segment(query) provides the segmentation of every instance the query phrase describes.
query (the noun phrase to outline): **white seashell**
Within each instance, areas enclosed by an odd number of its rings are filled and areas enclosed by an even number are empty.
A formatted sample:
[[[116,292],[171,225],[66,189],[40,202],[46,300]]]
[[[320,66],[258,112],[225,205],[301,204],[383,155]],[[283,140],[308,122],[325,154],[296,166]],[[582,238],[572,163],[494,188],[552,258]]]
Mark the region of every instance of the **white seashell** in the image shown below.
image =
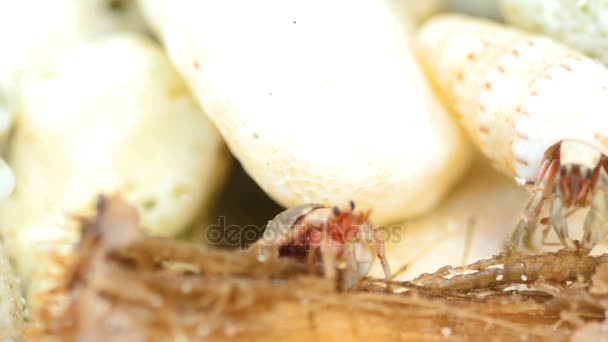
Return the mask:
[[[431,20],[421,29],[416,42],[417,53],[430,75],[437,83],[447,103],[451,103],[462,124],[485,155],[491,159],[497,167],[512,176],[531,182],[535,181],[541,162],[550,148],[565,138],[586,143],[605,154],[608,150],[608,117],[605,113],[605,100],[608,96],[608,70],[600,64],[575,52],[568,48],[547,38],[531,35],[486,21],[453,15],[444,15]]]
[[[602,0],[499,0],[501,11],[506,21],[511,24],[527,31],[543,33],[572,47],[592,57],[597,58],[605,64],[608,64],[608,41],[606,37],[608,33],[608,1]]]
[[[491,18],[494,19],[500,18],[500,13],[498,4],[496,0],[443,0],[443,4],[447,11],[452,12],[456,12],[474,16]],[[422,1],[413,1],[416,2],[424,2]]]
[[[442,7],[442,2],[438,0],[412,1],[394,0],[386,0],[388,5],[392,7],[394,12],[399,15],[403,15],[413,19],[413,22],[419,22],[425,19],[434,13],[438,12]],[[172,1],[167,2],[166,0],[137,0],[142,13],[147,23],[155,33],[160,35],[162,32],[162,26],[167,10],[165,7],[167,3],[172,4]],[[234,2],[235,6],[238,6],[239,2]]]
[[[165,8],[167,1],[165,0],[137,0],[139,7],[144,18],[146,22],[151,29],[155,34],[160,35],[162,31],[163,20],[164,20],[166,10]]]
[[[394,12],[389,1],[354,2],[350,1],[245,1],[237,2],[179,0],[172,2],[165,15],[163,38],[173,61],[210,117],[219,129],[231,150],[254,180],[275,200],[288,207],[311,202],[327,204],[344,203],[352,199],[362,208],[373,208],[373,221],[386,222],[421,214],[433,208],[469,165],[470,149],[463,136],[434,96],[409,47],[411,34],[402,14]]]
[[[6,100],[12,107],[18,82],[24,70],[37,66],[49,64],[56,60],[65,49],[80,42],[112,32],[127,31],[139,31],[144,32],[146,28],[134,0],[55,0],[51,1],[23,0],[16,1],[6,0],[0,0],[0,40],[2,44],[2,52],[0,56],[0,97],[4,94]]]
[[[98,193],[120,194],[139,209],[144,229],[156,235],[174,236],[188,226],[209,204],[223,177],[227,163],[226,151],[219,135],[196,104],[161,49],[149,41],[134,35],[124,34],[110,37],[72,49],[50,69],[34,70],[23,78],[19,108],[21,113],[11,145],[9,162],[16,174],[16,190],[10,198],[0,204],[0,222],[9,252],[16,262],[17,270],[26,280],[47,253],[63,248],[79,236],[68,228],[75,223],[67,218],[67,214],[91,215]]]

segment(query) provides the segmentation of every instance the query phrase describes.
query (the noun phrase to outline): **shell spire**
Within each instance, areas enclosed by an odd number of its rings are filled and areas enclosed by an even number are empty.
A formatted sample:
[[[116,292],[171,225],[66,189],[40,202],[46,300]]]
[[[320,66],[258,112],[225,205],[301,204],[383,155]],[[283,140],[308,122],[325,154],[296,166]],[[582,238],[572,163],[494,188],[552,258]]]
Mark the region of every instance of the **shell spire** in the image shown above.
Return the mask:
[[[484,154],[501,170],[510,175],[534,183],[542,161],[553,146],[565,139],[578,141],[588,144],[604,154],[608,151],[608,119],[604,103],[608,97],[608,70],[600,64],[551,39],[526,33],[487,21],[454,15],[444,15],[431,20],[422,27],[416,39],[416,52],[430,77],[436,82],[443,98]]]

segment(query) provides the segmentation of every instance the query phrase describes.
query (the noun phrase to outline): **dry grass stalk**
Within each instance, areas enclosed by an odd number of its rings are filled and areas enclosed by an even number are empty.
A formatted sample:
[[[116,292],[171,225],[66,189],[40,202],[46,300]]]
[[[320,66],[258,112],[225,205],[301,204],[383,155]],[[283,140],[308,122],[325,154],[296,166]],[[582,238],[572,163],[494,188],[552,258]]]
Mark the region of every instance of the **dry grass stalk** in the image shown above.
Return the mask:
[[[48,293],[48,305],[44,305],[32,315],[38,324],[29,330],[31,339],[53,339],[85,341],[120,340],[130,341],[167,340],[185,341],[207,338],[219,341],[237,337],[251,341],[277,339],[293,341],[308,340],[364,340],[395,339],[435,340],[442,338],[453,340],[563,340],[599,337],[607,326],[605,314],[608,303],[608,256],[592,257],[563,251],[532,256],[517,254],[511,267],[500,269],[501,255],[460,268],[445,267],[432,274],[426,274],[411,282],[392,282],[390,294],[383,280],[368,278],[354,291],[340,293],[325,279],[307,274],[305,266],[288,258],[261,265],[249,252],[215,250],[191,243],[147,237],[139,230],[136,212],[117,198],[101,198],[97,217],[84,222],[83,237],[66,267],[61,286]]]

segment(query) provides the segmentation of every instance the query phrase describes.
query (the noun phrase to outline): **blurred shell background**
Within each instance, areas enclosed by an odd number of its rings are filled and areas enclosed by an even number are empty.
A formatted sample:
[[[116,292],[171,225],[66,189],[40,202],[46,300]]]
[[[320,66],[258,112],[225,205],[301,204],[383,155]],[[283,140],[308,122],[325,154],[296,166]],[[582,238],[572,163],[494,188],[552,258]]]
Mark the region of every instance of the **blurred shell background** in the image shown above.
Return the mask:
[[[528,31],[545,34],[602,61],[604,64],[608,63],[608,1],[600,0],[499,0],[501,11],[507,23]]]
[[[515,181],[494,170],[482,156],[476,155],[473,165],[469,171],[432,212],[415,218],[382,226],[387,246],[387,257],[396,279],[411,279],[425,272],[431,272],[446,265],[458,266],[500,253],[530,195],[525,189],[516,185]],[[60,60],[66,48],[120,32],[151,36],[162,30],[160,4],[170,0],[55,0],[51,1],[25,0],[20,1],[0,0],[0,38],[3,42],[3,50],[0,54],[0,150],[18,150],[16,145],[5,147],[9,123],[15,120],[18,124],[20,111],[16,108],[20,100],[19,87],[26,69],[35,68],[44,69],[46,64]],[[603,61],[608,63],[608,19],[597,13],[608,13],[607,1],[598,0],[387,0],[400,9],[413,12],[418,23],[438,11],[453,11],[502,21],[501,10],[505,21],[524,30],[546,34]],[[219,172],[226,175],[227,182],[221,187],[222,177],[208,179],[218,187],[219,196],[205,204],[200,213],[189,212],[188,219],[192,220],[190,230],[164,232],[170,235],[180,233],[179,238],[203,242],[222,248],[245,248],[259,237],[268,221],[284,209],[265,194],[232,156],[232,169],[223,157],[229,154],[217,135],[217,158],[209,163],[217,163]],[[22,257],[21,263],[28,263],[20,273],[24,283],[34,265],[39,263],[36,253],[40,246],[36,239],[54,241],[54,231],[47,227],[50,221],[58,218],[45,208],[58,200],[51,195],[41,201],[38,195],[47,187],[48,179],[38,177],[41,183],[31,183],[36,192],[32,191],[15,207],[15,200],[0,204],[1,222],[11,221],[11,215],[27,221],[36,219],[35,211],[26,205],[36,206],[43,211],[40,228],[47,231],[44,235],[34,228],[35,238],[27,235],[27,229],[15,234],[14,227],[2,227],[3,233],[12,232],[13,245],[0,245],[0,293],[9,295],[0,297],[0,334],[21,329],[24,315],[23,300],[18,292],[19,281],[7,260]],[[585,212],[580,212],[569,222],[573,237],[578,239]],[[35,174],[37,168],[49,168],[49,163],[41,165],[26,160],[15,170],[26,169]],[[542,245],[537,231],[536,244],[539,250],[554,250],[559,247]],[[382,270],[376,262],[370,275],[382,277]],[[61,97],[44,90],[49,104]],[[606,252],[608,244],[604,243],[594,250],[594,254]],[[44,137],[38,145],[44,147],[51,146]],[[34,135],[22,135],[31,145]],[[556,239],[551,231],[549,241],[555,243]],[[156,98],[154,108],[164,99]],[[41,76],[45,83],[52,75]],[[215,190],[213,185],[209,198],[213,198]],[[16,160],[14,155],[4,160]],[[79,183],[72,188],[83,188]],[[539,225],[538,231],[546,227]]]
[[[496,0],[443,0],[444,11],[457,12],[468,14],[474,16],[485,17],[497,20],[501,19],[501,14]]]
[[[389,225],[391,235],[387,237],[388,258],[394,271],[402,270],[399,279],[410,278],[424,272],[429,272],[447,264],[458,265],[499,253],[528,197],[527,192],[512,180],[495,171],[484,159],[478,156],[471,170],[433,213],[414,219]],[[41,62],[37,54],[54,59],[60,54],[59,50],[68,45],[82,42],[96,36],[118,31],[133,31],[148,34],[159,29],[159,22],[151,29],[145,27],[141,16],[135,9],[135,0],[116,1],[88,0],[82,2],[62,0],[70,10],[52,18],[41,8],[30,4],[31,0],[21,2],[16,12],[1,10],[13,2],[6,0],[0,0],[0,37],[5,37],[9,49],[0,56],[0,95],[6,108],[12,101],[13,92],[7,89],[20,78],[25,60],[30,60],[35,64]],[[205,241],[218,246],[231,248],[244,247],[255,240],[261,233],[266,223],[283,209],[271,200],[235,161],[235,166],[228,174],[228,179],[210,213],[200,218],[191,231],[182,234],[181,238]],[[583,45],[576,46],[576,35],[570,35],[567,30],[575,31],[584,27],[586,36],[604,38],[603,28],[594,29],[593,22],[581,21],[565,26],[561,22],[557,26],[544,15],[549,15],[549,3],[553,3],[555,8],[567,8],[574,14],[594,8],[595,1],[500,0],[508,21],[527,30],[543,32],[592,54],[592,47],[601,46],[586,40]],[[437,11],[454,11],[501,20],[498,2],[494,0],[446,0],[420,1],[392,0],[397,6],[410,7],[420,21]],[[212,238],[203,234],[207,227],[219,227],[223,229],[242,229],[236,239]],[[19,19],[30,14],[41,20],[36,27]],[[80,11],[91,19],[88,26],[74,17]],[[40,29],[44,23],[57,26],[57,17],[60,24],[56,31]],[[140,3],[153,7],[164,0],[140,0]],[[23,31],[31,40],[16,39],[15,29]],[[101,7],[109,17],[95,15]],[[160,20],[156,12],[149,14],[153,21]],[[581,218],[577,217],[571,227],[580,226]],[[543,15],[523,15],[535,11]],[[573,236],[579,236],[580,232],[573,229]],[[36,7],[38,11],[28,12],[30,7]],[[381,276],[377,268],[373,275]],[[66,33],[77,29],[78,34]],[[601,51],[595,54],[602,59]],[[55,40],[57,44],[46,44]]]

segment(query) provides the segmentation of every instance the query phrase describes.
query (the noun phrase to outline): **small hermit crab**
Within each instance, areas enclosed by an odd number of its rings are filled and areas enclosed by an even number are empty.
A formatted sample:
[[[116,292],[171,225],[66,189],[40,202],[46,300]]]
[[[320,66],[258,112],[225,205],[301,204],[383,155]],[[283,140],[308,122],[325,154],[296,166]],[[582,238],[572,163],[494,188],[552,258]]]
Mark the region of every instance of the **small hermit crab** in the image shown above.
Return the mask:
[[[384,241],[378,229],[369,218],[371,211],[363,212],[356,212],[354,202],[350,201],[348,209],[333,208],[320,204],[304,204],[284,211],[269,222],[262,238],[255,243],[251,248],[257,251],[258,260],[263,262],[271,258],[284,257],[296,257],[306,261],[310,269],[322,272],[326,278],[335,280],[338,289],[344,290],[354,287],[368,272],[376,256],[380,259],[386,280],[390,280],[390,270],[385,255]]]
[[[605,111],[608,95],[608,68],[546,37],[532,35],[491,22],[453,15],[444,15],[425,24],[418,35],[416,45],[417,54],[428,72],[436,82],[446,102],[450,104],[456,117],[483,153],[504,173],[514,177],[521,184],[533,184],[531,198],[519,220],[509,243],[505,260],[507,264],[524,234],[528,239],[535,228],[543,203],[550,200],[550,221],[561,243],[566,249],[588,251],[608,234],[608,116]],[[580,207],[590,207],[583,227],[584,235],[579,245],[569,237],[566,216]],[[564,209],[571,210],[564,215]]]
[[[526,206],[511,239],[508,254],[512,253],[525,230],[532,230],[537,220],[540,210],[545,199],[550,198],[550,219],[548,220],[552,225],[562,245],[571,250],[577,250],[579,246],[569,237],[566,219],[568,214],[579,208],[589,206],[589,212],[586,217],[583,228],[584,235],[580,246],[585,250],[589,250],[596,244],[605,237],[608,231],[608,158],[593,147],[585,143],[572,140],[563,140],[551,149],[543,160],[534,185],[532,197]],[[564,209],[573,208],[565,215]]]

